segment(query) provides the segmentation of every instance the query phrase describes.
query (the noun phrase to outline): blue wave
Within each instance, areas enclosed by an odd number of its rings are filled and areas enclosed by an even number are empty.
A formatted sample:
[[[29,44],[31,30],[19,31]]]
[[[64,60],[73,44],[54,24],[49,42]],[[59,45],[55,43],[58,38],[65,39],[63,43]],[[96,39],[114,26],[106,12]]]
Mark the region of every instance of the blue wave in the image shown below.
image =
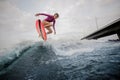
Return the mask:
[[[6,72],[8,70],[6,68],[10,66],[8,65],[10,65],[20,57],[23,55],[21,54],[23,54],[28,50],[34,45],[34,43],[30,41],[24,41],[18,44],[15,45],[17,46],[12,47],[12,48],[7,50],[3,53],[4,55],[5,56],[0,56],[0,75]],[[6,53],[5,54],[5,52],[6,52]]]
[[[119,79],[120,69],[119,63],[120,65],[120,42],[109,42],[89,41],[59,41],[50,41],[45,43],[43,42],[37,42],[30,46],[25,47],[20,51],[21,55],[20,57],[16,59],[6,67],[8,71],[0,76],[0,79],[2,80],[6,80],[6,79],[11,80],[15,80],[18,76],[20,78],[18,80],[62,80],[103,80],[107,79],[110,80],[112,79],[117,80]]]

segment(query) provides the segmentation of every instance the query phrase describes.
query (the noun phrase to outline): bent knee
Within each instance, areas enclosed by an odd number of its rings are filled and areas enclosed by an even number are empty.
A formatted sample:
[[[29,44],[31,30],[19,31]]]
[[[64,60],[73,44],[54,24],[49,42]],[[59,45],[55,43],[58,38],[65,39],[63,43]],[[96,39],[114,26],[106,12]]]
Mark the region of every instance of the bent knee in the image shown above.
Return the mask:
[[[54,31],[51,30],[48,32],[52,33]]]
[[[50,34],[54,31],[48,31],[47,34]]]

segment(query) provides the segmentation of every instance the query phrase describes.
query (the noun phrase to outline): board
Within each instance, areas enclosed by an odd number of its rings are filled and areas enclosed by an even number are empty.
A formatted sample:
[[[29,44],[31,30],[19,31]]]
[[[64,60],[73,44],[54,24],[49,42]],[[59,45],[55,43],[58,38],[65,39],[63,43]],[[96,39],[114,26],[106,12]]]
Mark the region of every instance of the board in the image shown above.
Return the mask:
[[[36,19],[36,29],[38,33],[39,34],[40,34],[43,40],[46,41],[47,39],[46,31],[45,30],[44,26],[39,18],[37,21]]]

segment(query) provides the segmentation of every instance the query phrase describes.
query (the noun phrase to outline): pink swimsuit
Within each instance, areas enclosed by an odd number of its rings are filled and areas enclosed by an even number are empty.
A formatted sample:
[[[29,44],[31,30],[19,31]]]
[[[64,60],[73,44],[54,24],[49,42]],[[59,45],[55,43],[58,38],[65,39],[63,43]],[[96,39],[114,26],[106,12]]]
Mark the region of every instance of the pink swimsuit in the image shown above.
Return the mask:
[[[43,15],[48,17],[44,20],[50,22],[53,22],[53,28],[55,31],[55,22],[56,22],[54,18],[54,16],[48,14],[40,13],[40,15]]]

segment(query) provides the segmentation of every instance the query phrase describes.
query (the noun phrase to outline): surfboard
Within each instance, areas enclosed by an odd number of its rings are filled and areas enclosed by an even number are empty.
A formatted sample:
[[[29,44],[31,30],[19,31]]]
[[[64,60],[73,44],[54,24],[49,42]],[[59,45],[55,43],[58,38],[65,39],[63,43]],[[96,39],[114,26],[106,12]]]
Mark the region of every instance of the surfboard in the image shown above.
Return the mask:
[[[46,31],[45,30],[44,26],[39,18],[37,21],[36,19],[36,29],[38,33],[39,34],[40,34],[43,40],[46,41],[47,39]]]

